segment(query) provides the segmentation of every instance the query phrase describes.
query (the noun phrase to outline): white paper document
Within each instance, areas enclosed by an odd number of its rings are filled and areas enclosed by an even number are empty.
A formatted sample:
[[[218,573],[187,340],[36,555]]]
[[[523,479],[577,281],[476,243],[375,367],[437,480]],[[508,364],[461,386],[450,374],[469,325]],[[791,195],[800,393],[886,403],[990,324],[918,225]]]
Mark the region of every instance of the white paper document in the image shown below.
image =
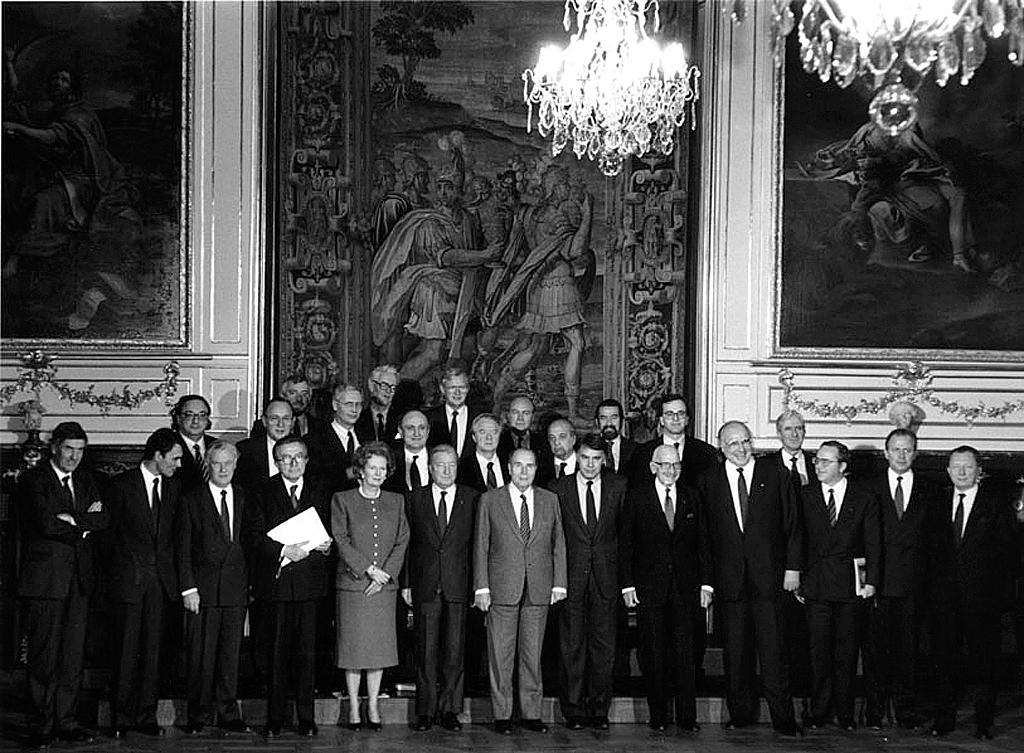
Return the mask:
[[[331,536],[326,530],[315,508],[311,507],[295,515],[267,532],[268,537],[284,545],[302,544],[304,551],[310,552],[326,542],[331,542]],[[282,557],[281,567],[287,566],[292,561]]]

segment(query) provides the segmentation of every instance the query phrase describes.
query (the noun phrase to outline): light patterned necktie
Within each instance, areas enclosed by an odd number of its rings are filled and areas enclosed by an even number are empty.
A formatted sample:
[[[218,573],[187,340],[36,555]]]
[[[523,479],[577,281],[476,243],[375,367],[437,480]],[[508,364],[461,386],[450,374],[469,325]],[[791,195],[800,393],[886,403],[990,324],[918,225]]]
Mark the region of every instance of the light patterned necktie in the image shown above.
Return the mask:
[[[526,496],[525,494],[521,494],[520,525],[520,532],[524,540],[528,540],[530,535],[530,519]]]

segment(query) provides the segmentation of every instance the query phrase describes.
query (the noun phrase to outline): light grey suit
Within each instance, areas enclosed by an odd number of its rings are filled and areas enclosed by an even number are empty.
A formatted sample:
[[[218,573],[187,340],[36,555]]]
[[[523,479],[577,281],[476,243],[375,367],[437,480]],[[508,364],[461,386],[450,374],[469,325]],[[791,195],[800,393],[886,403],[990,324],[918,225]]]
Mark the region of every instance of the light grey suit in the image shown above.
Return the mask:
[[[487,618],[488,652],[492,706],[496,721],[511,718],[513,702],[512,693],[513,662],[518,644],[519,701],[522,718],[539,719],[543,692],[540,666],[541,648],[553,588],[567,587],[566,554],[559,504],[556,496],[548,491],[533,486],[534,504],[528,540],[524,542],[510,494],[519,494],[519,490],[511,484],[484,494],[479,501],[474,552],[474,590],[489,589],[492,603]]]

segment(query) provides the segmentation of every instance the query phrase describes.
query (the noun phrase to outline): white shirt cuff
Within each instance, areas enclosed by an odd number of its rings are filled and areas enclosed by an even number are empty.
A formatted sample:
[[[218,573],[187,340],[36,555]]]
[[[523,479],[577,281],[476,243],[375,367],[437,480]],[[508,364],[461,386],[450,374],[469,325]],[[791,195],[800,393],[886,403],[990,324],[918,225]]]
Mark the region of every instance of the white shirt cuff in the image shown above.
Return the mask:
[[[197,594],[199,589],[195,588],[191,588],[182,592],[181,594],[183,598],[186,596],[193,594]]]
[[[490,592],[490,588],[482,588],[475,591],[475,595],[488,594],[489,596]]]
[[[714,593],[714,589],[711,585],[704,584],[701,586],[701,590],[712,594]]]

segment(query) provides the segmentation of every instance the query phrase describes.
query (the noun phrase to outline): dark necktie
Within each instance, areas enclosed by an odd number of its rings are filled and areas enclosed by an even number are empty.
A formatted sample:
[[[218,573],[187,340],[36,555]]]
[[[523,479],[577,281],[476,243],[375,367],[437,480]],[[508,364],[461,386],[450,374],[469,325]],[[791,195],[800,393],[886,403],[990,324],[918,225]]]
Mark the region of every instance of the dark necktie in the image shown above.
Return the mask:
[[[487,464],[486,485],[488,489],[492,489],[497,488],[497,481],[494,469],[494,465],[493,461],[488,461]]]
[[[74,509],[75,503],[73,492],[70,483],[71,479],[71,475],[65,475],[62,480],[62,491],[66,507],[70,509]]]
[[[298,508],[299,503],[299,499],[297,495],[298,484],[290,485],[290,499],[293,510]]]
[[[377,440],[381,441],[385,441],[385,426],[384,417],[383,413],[377,413],[377,423],[376,436]]]
[[[194,457],[197,467],[200,470],[203,480],[207,482],[209,481],[209,473],[208,469],[200,450],[198,443],[193,446],[194,452]]]
[[[745,531],[748,516],[749,506],[749,497],[747,484],[745,480],[744,472],[744,468],[737,468],[738,475],[737,484],[737,494],[739,501],[742,529]]]
[[[440,499],[438,507],[437,517],[439,529],[442,533],[446,530],[447,524],[447,512],[446,491],[442,490],[440,493]]]
[[[668,526],[671,532],[674,529],[675,508],[670,489],[666,489],[664,508],[664,512]]]
[[[956,543],[958,547],[962,543],[964,523],[964,505],[965,493],[959,493],[957,506],[955,512],[953,523]]]
[[[458,427],[457,420],[458,410],[452,411],[452,415],[450,427],[450,437],[452,446],[458,451]]]
[[[567,463],[565,462],[560,462],[557,476],[560,478],[564,476],[566,471]]]
[[[587,520],[587,526],[592,536],[595,532],[597,527],[597,514],[594,494],[592,488],[593,481],[588,480],[586,483],[587,487],[585,496],[585,500]]]
[[[520,533],[524,540],[528,540],[530,533],[530,521],[528,507],[525,493],[520,495],[521,500],[520,521],[519,520],[520,529]]]
[[[422,486],[421,477],[417,462],[418,455],[413,455],[410,460],[409,477],[409,485],[411,490],[417,490]]]
[[[153,479],[151,503],[151,514],[153,518],[154,527],[157,527],[159,519],[160,495],[159,491],[160,479],[159,477]]]
[[[898,519],[902,519],[905,509],[905,502],[904,491],[902,485],[902,476],[897,476],[897,483],[894,498],[895,511]]]
[[[834,495],[834,490],[830,488],[827,504],[827,508],[829,519],[829,523],[831,527],[834,527],[837,521],[837,514],[836,503]]]
[[[354,437],[352,430],[347,430],[348,439],[347,440],[346,451],[350,459],[354,457],[355,448]]]
[[[220,517],[225,535],[230,542],[231,539],[231,530],[230,517],[227,504],[227,489],[222,489],[220,493]]]
[[[511,432],[515,449],[529,448],[528,444],[527,433],[515,430],[511,430]]]
[[[791,469],[792,479],[796,487],[802,486],[802,478],[799,472],[797,456],[793,455],[791,458]]]
[[[606,458],[606,462],[609,472],[614,473],[616,472],[616,463],[614,453],[614,447],[610,442],[607,446]]]

